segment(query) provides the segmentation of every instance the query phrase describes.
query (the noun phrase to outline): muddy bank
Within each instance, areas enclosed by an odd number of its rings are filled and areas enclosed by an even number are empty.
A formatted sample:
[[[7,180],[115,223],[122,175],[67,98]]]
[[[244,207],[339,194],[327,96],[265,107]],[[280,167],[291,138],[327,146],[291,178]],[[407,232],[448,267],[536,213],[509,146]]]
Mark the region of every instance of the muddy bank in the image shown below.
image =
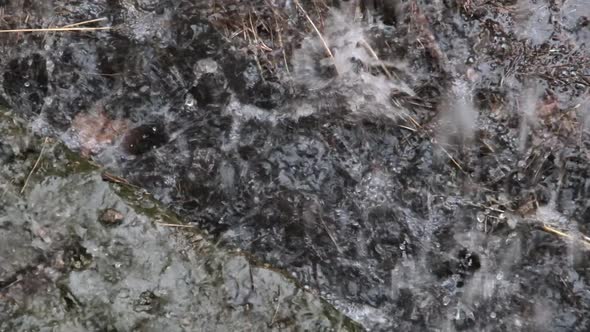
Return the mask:
[[[2,39],[2,95],[6,105],[29,120],[33,130],[56,137],[143,189],[224,243],[246,250],[265,262],[287,269],[293,276],[369,328],[377,330],[585,330],[590,302],[588,256],[583,236],[588,234],[588,134],[586,126],[588,24],[581,1],[398,1],[391,7],[383,2],[358,2],[359,7],[346,7],[346,2],[301,1],[302,10],[289,1],[221,2],[214,7],[173,0],[154,5],[149,1],[96,2],[74,7],[62,2],[24,6],[17,0],[6,7],[14,17],[3,24],[19,28],[28,14],[27,26],[64,25],[103,16],[115,30],[80,34],[10,34]],[[330,53],[309,23],[311,19],[320,31]]]

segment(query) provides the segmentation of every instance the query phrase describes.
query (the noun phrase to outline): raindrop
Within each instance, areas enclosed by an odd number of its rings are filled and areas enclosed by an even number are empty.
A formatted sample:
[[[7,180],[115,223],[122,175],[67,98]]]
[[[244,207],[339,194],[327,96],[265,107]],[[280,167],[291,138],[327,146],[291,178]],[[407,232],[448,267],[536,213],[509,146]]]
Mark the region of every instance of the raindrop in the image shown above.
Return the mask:
[[[496,313],[495,312],[491,312],[490,317],[493,319],[497,318],[496,317]]]
[[[443,299],[443,305],[446,306],[451,302],[451,300],[449,296],[444,296]]]
[[[477,215],[477,220],[479,223],[483,223],[484,222],[486,217],[484,213],[482,212],[478,212]]]
[[[26,81],[24,84],[25,87],[30,87],[31,83],[30,85],[30,82]]]

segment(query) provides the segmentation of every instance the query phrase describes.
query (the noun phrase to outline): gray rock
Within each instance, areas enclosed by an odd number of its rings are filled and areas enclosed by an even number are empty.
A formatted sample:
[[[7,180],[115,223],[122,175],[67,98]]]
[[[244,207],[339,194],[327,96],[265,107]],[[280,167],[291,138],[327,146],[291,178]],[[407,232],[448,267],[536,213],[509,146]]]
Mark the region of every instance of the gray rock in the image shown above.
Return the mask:
[[[233,252],[211,242],[206,235],[181,221],[155,203],[144,204],[153,199],[138,188],[104,181],[99,169],[70,153],[61,145],[32,138],[32,144],[35,148],[21,160],[15,160],[0,166],[0,292],[0,331],[52,330],[57,331],[168,331],[309,330],[353,330],[358,329],[348,319],[314,295],[301,289],[287,275],[257,264],[238,252]],[[27,132],[12,125],[11,118],[0,112],[0,140],[8,145]],[[39,162],[22,194],[23,183],[10,181],[16,169],[26,174],[38,158]],[[119,227],[104,227],[108,220],[117,223]]]

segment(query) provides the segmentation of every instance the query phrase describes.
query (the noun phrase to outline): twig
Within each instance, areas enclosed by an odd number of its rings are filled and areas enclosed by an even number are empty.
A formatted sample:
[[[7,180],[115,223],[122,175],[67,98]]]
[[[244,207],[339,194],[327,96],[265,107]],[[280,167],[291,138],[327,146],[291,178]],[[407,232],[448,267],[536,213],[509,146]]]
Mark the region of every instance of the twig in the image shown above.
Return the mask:
[[[295,0],[295,2],[296,6],[300,9],[313,28],[320,39],[325,49],[327,54],[332,58],[337,74],[338,72],[334,56],[329,47],[326,41],[323,37],[321,33],[313,21],[302,6],[301,5],[299,1],[300,0]]]
[[[28,175],[22,188],[19,194],[23,194],[27,186],[32,175],[33,175],[37,168],[39,164],[46,146],[49,140],[50,139],[46,137],[43,142],[41,150],[37,159],[33,167]]]
[[[19,274],[18,276],[14,278],[16,279],[6,285],[0,287],[0,290],[5,290],[21,282],[22,280],[22,278]]]

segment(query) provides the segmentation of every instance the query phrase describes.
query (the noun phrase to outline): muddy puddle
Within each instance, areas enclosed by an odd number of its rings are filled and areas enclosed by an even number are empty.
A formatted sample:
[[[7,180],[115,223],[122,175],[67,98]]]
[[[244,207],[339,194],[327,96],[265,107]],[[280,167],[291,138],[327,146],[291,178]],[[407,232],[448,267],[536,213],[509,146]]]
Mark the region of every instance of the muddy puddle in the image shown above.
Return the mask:
[[[145,189],[167,207],[223,245],[248,252],[261,261],[289,272],[293,278],[369,330],[448,331],[583,331],[590,328],[587,312],[590,306],[588,171],[588,65],[589,11],[582,0],[314,1],[95,1],[73,6],[66,1],[34,2],[9,1],[4,7],[2,29],[60,27],[98,18],[105,19],[85,26],[106,27],[110,30],[5,33],[0,35],[2,104],[26,121],[37,135],[55,138],[132,184]]]

